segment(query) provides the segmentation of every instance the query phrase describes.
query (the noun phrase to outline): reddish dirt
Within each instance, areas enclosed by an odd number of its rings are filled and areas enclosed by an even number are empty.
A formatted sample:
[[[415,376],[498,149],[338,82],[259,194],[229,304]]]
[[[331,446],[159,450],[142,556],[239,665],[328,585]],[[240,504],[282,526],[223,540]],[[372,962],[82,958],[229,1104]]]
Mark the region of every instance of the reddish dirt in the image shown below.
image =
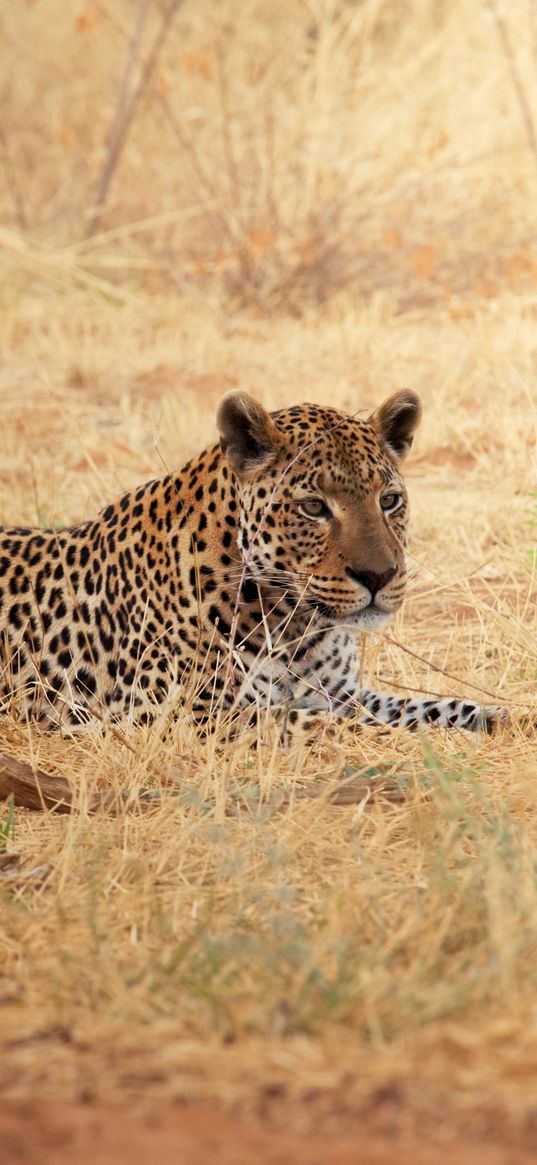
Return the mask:
[[[360,1129],[353,1134],[302,1136],[292,1132],[241,1122],[215,1107],[204,1104],[179,1105],[146,1113],[126,1107],[42,1102],[33,1104],[0,1104],[0,1165],[186,1165],[210,1165],[214,1160],[220,1165],[453,1165],[454,1160],[459,1165],[535,1165],[535,1152],[527,1148],[451,1140],[443,1147],[421,1142],[379,1136]]]

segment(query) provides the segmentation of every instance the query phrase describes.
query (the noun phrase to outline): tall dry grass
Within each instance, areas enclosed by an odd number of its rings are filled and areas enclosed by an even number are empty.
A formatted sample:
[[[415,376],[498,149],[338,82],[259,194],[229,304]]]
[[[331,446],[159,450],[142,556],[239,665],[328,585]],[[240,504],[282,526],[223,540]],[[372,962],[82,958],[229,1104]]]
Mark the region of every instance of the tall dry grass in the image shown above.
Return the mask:
[[[439,302],[501,294],[505,286],[532,293],[535,283],[533,202],[537,175],[537,155],[528,133],[536,113],[534,77],[537,37],[532,3],[519,0],[504,13],[500,0],[444,5],[435,0],[416,0],[411,7],[378,0],[263,5],[254,0],[224,5],[90,2],[68,10],[56,0],[12,6],[2,16],[10,63],[5,76],[0,126],[3,161],[2,217],[9,229],[17,282],[43,264],[51,282],[69,273],[95,287],[105,279],[132,291],[153,281],[226,308],[245,303],[267,311],[304,310],[350,287],[365,299],[380,291],[403,309]],[[95,206],[107,192],[96,221]]]
[[[11,59],[1,103],[2,193],[0,521],[60,524],[91,514],[124,488],[185,460],[214,437],[214,404],[226,387],[243,386],[272,406],[310,398],[352,409],[371,407],[401,383],[422,392],[426,419],[408,471],[413,511],[411,590],[404,614],[384,639],[367,641],[367,662],[378,686],[439,692],[470,692],[517,707],[535,700],[535,202],[537,170],[515,76],[535,117],[535,24],[531,4],[390,3],[188,4],[178,9],[95,218],[115,113],[140,5],[38,3],[12,5],[1,15]],[[381,1122],[448,1132],[458,1123],[482,1132],[504,1119],[531,1122],[536,1082],[535,970],[537,949],[535,743],[521,731],[492,739],[347,733],[320,749],[289,753],[199,738],[181,708],[173,725],[129,732],[123,742],[106,733],[60,740],[5,720],[0,730],[0,748],[73,780],[80,810],[68,818],[15,812],[16,862],[0,872],[0,1087],[4,1095],[142,1098],[209,1096],[297,1123],[346,1123],[362,1112]],[[93,786],[155,790],[146,812],[88,816],[86,798]],[[149,3],[129,78],[136,85],[166,9]],[[366,797],[348,806],[331,804],[330,791],[348,779],[362,782]]]

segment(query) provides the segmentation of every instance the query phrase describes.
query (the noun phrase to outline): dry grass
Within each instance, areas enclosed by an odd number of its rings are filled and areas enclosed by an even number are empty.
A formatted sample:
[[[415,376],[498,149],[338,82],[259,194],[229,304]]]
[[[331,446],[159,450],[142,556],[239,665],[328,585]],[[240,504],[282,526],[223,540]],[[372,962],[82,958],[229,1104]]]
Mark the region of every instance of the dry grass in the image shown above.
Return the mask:
[[[56,0],[14,5],[1,16],[13,49],[13,69],[1,106],[5,188],[2,196],[0,521],[58,524],[92,513],[122,489],[186,459],[213,437],[214,404],[226,387],[244,386],[272,406],[310,398],[354,409],[371,406],[399,385],[410,384],[423,394],[427,417],[408,472],[413,502],[414,582],[403,617],[386,639],[368,642],[368,662],[380,685],[440,692],[486,692],[515,707],[535,699],[535,400],[537,260],[533,251],[537,171],[506,59],[488,5],[390,4],[184,4],[133,124],[96,236],[84,241],[132,25],[131,7],[94,2],[74,12]],[[343,736],[323,749],[298,755],[198,739],[182,713],[170,731],[134,730],[124,744],[106,734],[63,740],[4,723],[0,749],[71,777],[80,791],[80,812],[65,818],[16,812],[14,826],[20,862],[0,873],[0,1087],[4,1095],[130,1098],[214,1097],[296,1122],[346,1123],[359,1111],[380,1111],[384,1120],[484,1128],[498,1106],[514,1120],[531,1121],[537,1082],[536,744],[520,732],[489,740],[447,736]],[[532,108],[536,29],[531,4],[518,0],[507,11],[514,63]],[[87,793],[94,785],[164,790],[144,814],[86,815]],[[329,804],[330,787],[360,773],[391,778],[391,792],[345,808]],[[156,6],[149,6],[147,37],[158,28]]]

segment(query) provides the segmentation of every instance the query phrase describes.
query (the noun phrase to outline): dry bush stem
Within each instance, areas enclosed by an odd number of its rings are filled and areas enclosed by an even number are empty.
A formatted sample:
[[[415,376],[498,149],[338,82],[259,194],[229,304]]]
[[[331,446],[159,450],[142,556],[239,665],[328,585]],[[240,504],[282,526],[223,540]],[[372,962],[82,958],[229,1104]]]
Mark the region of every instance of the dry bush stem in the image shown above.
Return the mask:
[[[118,165],[140,102],[150,83],[173,21],[183,0],[172,0],[163,15],[160,27],[142,70],[140,80],[128,99],[129,86],[137,57],[147,13],[149,0],[139,0],[137,19],[129,50],[126,68],[119,92],[115,115],[110,133],[108,151],[98,184],[95,204],[90,214],[85,233],[85,237],[91,237],[99,223],[113,177]]]
[[[105,201],[111,179],[119,158],[119,154],[124,142],[124,136],[127,129],[128,101],[134,73],[139,55],[150,0],[139,0],[136,19],[127,57],[127,62],[120,87],[115,114],[110,133],[108,151],[104,166],[100,177],[94,213],[96,219]]]

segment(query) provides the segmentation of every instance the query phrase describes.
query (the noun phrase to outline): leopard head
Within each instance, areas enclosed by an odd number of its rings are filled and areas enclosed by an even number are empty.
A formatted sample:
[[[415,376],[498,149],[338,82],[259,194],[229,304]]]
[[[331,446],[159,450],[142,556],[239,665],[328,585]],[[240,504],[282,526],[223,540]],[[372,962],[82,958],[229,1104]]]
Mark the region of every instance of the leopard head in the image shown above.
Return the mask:
[[[250,394],[234,391],[223,397],[217,414],[221,446],[236,481],[240,501],[239,546],[249,578],[287,593],[322,625],[349,624],[360,628],[379,627],[401,606],[406,583],[405,554],[408,520],[408,499],[400,467],[410,447],[422,412],[417,394],[406,390],[393,394],[367,420],[349,416],[328,407],[305,404],[269,414]]]

